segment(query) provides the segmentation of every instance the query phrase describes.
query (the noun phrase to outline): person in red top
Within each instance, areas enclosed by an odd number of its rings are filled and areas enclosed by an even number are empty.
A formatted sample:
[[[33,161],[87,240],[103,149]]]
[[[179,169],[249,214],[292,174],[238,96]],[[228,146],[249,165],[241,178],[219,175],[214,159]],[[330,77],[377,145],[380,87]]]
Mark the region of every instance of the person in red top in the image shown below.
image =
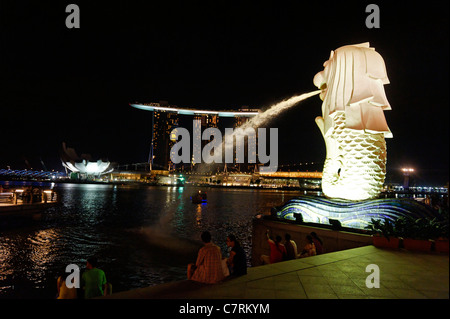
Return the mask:
[[[286,250],[285,246],[281,243],[282,237],[277,235],[274,242],[269,235],[269,230],[266,231],[267,240],[270,246],[270,256],[264,255],[261,256],[261,261],[265,264],[270,264],[283,261],[287,253]]]

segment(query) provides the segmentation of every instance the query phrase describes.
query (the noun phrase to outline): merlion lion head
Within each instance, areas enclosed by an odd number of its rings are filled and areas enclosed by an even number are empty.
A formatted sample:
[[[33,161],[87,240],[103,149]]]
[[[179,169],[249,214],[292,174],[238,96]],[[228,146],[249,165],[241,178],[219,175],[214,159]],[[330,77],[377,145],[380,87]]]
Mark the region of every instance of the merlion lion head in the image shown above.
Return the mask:
[[[328,60],[323,63],[324,70],[316,74],[313,80],[314,84],[323,91],[319,97],[323,100],[322,115],[325,121],[324,135],[333,124],[328,117],[336,111],[344,111],[346,115],[346,127],[357,130],[366,130],[374,132],[383,132],[386,137],[392,137],[384,116],[383,111],[392,109],[386,97],[383,84],[389,84],[384,61],[380,54],[370,47],[369,43],[360,43],[362,44],[344,46],[332,51]]]
[[[322,109],[322,116],[316,117],[316,122],[320,129],[325,141],[327,154],[323,171],[322,188],[325,196],[356,200],[372,198],[379,194],[384,182],[386,157],[386,146],[384,137],[393,137],[384,117],[384,111],[391,109],[384,91],[384,85],[389,83],[383,58],[367,43],[344,46],[332,51],[329,58],[324,64],[324,70],[316,74],[312,82],[322,91],[319,97],[323,100]]]

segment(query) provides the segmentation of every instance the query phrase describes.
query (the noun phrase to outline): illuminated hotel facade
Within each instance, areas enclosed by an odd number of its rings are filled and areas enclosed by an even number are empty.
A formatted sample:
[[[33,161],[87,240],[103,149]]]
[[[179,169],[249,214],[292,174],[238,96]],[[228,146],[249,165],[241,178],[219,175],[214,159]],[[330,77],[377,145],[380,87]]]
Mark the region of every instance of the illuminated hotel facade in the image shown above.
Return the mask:
[[[189,130],[193,129],[192,125],[200,125],[201,131],[211,127],[218,128],[223,131],[225,127],[231,127],[235,128],[240,126],[251,118],[259,113],[259,109],[249,109],[244,107],[236,111],[222,111],[202,110],[187,108],[178,108],[177,106],[171,105],[166,101],[161,101],[157,103],[149,103],[145,104],[135,103],[129,105],[135,108],[152,112],[152,132],[149,159],[150,169],[163,170],[171,170],[175,169],[174,163],[170,160],[171,156],[170,152],[176,141],[170,138],[170,134],[173,129],[177,127],[184,127]],[[242,169],[247,170],[249,166],[244,164],[235,164],[240,171]],[[206,140],[202,142],[202,148],[211,141]],[[238,150],[234,149],[234,158],[236,163],[236,153]],[[193,159],[189,165],[192,170]],[[247,155],[244,151],[246,155],[245,162],[247,162]],[[193,150],[192,154],[197,153]]]

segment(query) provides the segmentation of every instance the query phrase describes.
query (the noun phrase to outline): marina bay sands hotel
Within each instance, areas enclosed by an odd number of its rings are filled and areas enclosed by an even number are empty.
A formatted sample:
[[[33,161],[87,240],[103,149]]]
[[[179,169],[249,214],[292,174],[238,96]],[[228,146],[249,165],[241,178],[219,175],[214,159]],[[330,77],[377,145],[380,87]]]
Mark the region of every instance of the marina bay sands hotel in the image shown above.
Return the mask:
[[[151,120],[152,130],[151,143],[148,161],[151,169],[162,170],[170,170],[174,168],[174,164],[170,159],[170,151],[175,142],[170,138],[170,134],[175,127],[183,127],[187,129],[192,133],[193,125],[201,125],[201,131],[211,127],[219,128],[222,132],[225,127],[235,128],[240,126],[251,118],[259,113],[259,109],[251,109],[243,107],[236,111],[224,110],[217,111],[211,110],[201,110],[190,108],[180,108],[174,105],[169,105],[168,101],[160,101],[157,103],[144,103],[146,104],[137,103],[129,104],[134,108],[151,112]],[[202,147],[210,141],[202,141]]]

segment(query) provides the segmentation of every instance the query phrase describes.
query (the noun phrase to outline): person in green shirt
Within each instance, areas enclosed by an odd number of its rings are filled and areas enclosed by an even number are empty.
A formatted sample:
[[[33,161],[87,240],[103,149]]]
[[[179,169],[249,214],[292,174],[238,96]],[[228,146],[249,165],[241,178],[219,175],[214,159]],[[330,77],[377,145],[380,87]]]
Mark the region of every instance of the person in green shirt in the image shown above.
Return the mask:
[[[105,274],[103,270],[97,268],[98,264],[97,258],[93,257],[87,259],[86,267],[87,269],[82,276],[82,284],[84,291],[84,298],[88,299],[96,297],[103,296],[106,289],[106,283],[107,283]]]

